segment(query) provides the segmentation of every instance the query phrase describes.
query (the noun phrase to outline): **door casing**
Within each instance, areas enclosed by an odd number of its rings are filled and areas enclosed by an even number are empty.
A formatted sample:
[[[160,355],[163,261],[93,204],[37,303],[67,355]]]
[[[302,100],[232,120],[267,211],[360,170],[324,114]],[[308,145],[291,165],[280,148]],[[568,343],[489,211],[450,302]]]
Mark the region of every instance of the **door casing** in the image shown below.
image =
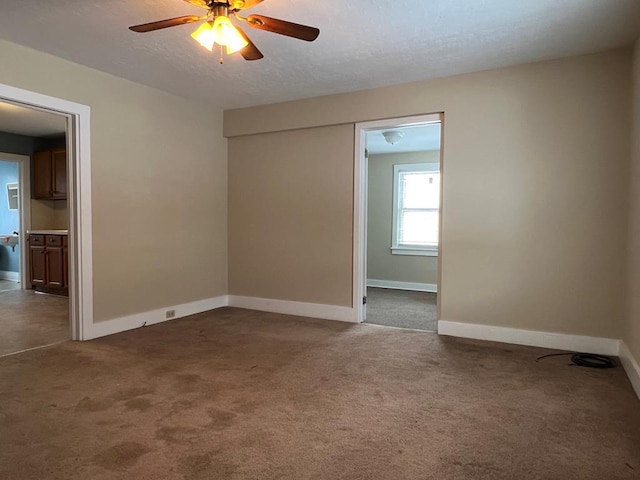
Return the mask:
[[[73,340],[83,340],[92,338],[93,318],[92,224],[91,181],[90,107],[85,105],[3,84],[0,84],[0,101],[59,115],[66,118],[67,126],[66,130],[67,156],[67,176],[69,219],[69,289],[71,336]]]
[[[443,172],[444,126],[444,113],[435,113],[406,117],[402,117],[355,123],[354,178],[353,253],[353,301],[354,322],[361,323],[366,319],[366,306],[363,301],[366,295],[367,261],[367,180],[366,133],[370,131],[386,130],[392,128],[397,128],[437,122],[441,123],[440,167]],[[440,305],[442,258],[442,228],[440,230],[438,268],[438,282],[437,315],[440,319]],[[440,212],[442,213],[442,188]],[[440,215],[440,227],[442,227],[442,214]]]

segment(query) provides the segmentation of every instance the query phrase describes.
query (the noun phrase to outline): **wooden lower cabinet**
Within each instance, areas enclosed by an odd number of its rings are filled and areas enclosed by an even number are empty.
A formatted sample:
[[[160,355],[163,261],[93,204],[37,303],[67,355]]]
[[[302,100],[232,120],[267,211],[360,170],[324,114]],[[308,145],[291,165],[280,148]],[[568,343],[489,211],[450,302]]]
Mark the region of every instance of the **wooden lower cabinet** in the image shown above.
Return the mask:
[[[31,272],[31,283],[35,289],[47,292],[68,295],[68,290],[67,241],[67,235],[49,235],[31,234],[29,237]]]
[[[31,282],[34,286],[46,284],[46,252],[44,246],[31,246],[30,249],[31,273]]]
[[[63,265],[63,260],[62,247],[47,247],[45,258],[46,258],[47,282],[47,286],[61,288],[64,286],[63,273],[64,268]]]

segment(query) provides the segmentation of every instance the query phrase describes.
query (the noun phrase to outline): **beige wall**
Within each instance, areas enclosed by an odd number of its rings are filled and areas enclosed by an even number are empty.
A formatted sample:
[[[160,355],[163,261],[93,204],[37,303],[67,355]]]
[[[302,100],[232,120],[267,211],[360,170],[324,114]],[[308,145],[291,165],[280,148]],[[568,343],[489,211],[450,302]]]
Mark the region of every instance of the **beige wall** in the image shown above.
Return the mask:
[[[397,164],[420,163],[440,163],[440,151],[369,155],[368,161],[367,230],[367,279],[417,283],[437,284],[437,257],[397,255],[392,255],[390,248],[392,240],[393,186],[393,165]]]
[[[35,230],[39,229],[43,230],[54,229],[68,229],[68,219],[67,202],[60,200],[53,201],[45,200],[37,200],[33,199],[31,202],[31,229]]]
[[[640,41],[639,39],[634,50],[633,71],[632,127],[632,141],[630,187],[629,243],[628,280],[628,307],[626,323],[623,338],[625,343],[631,351],[636,361],[640,361],[640,219]]]
[[[227,294],[226,142],[221,136],[222,116],[220,111],[48,55],[0,40],[0,83],[6,84],[91,106],[94,320],[99,321]]]
[[[353,154],[354,126],[335,126],[229,139],[229,265],[229,293],[235,295],[345,306],[351,306],[352,252],[351,244],[353,166],[350,158]]]
[[[442,273],[440,288],[441,319],[554,332],[619,338],[622,333],[625,295],[625,258],[628,194],[630,50],[622,50],[353,93],[225,112],[225,134],[231,137],[230,200],[243,208],[230,208],[231,226],[247,212],[258,210],[261,218],[278,220],[273,231],[259,218],[259,227],[231,228],[229,242],[252,256],[254,263],[237,262],[238,250],[231,259],[230,281],[246,295],[346,304],[352,288],[345,278],[351,249],[350,199],[352,195],[353,139],[348,133],[352,122],[444,111],[444,175]],[[285,192],[265,189],[292,185],[297,193],[318,173],[322,181],[322,189],[312,189],[303,206],[283,208]],[[250,165],[259,165],[259,173],[267,178],[248,182],[261,190],[254,196],[244,184]],[[278,248],[277,231],[296,232],[300,241]],[[329,138],[319,126],[344,123],[339,138]],[[299,212],[322,212],[321,221]],[[258,163],[257,158],[277,161],[273,166]],[[322,227],[331,228],[331,243],[326,247],[327,235]],[[295,260],[305,258],[302,272]],[[310,130],[263,134],[301,128]],[[290,202],[298,201],[300,196],[291,194]],[[295,139],[295,149],[285,144]],[[329,156],[329,163],[315,163]],[[284,173],[286,180],[272,180]]]

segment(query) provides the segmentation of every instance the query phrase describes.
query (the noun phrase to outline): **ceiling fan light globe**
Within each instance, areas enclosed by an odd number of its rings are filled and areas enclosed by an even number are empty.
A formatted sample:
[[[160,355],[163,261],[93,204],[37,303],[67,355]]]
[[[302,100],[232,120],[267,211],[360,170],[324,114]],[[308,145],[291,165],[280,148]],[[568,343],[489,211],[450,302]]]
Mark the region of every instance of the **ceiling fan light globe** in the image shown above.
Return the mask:
[[[198,43],[211,52],[213,50],[213,46],[215,42],[215,35],[213,27],[213,22],[204,22],[198,29],[191,34],[191,37],[195,39]]]
[[[230,55],[239,51],[246,47],[248,44],[248,42],[244,42],[244,44],[240,44],[240,43],[233,45],[235,46],[229,45],[226,46],[226,52],[229,56]]]
[[[245,39],[231,22],[229,18],[225,16],[219,16],[214,19],[213,28],[215,43],[226,46],[228,55],[229,54],[236,52],[248,45],[248,41]]]

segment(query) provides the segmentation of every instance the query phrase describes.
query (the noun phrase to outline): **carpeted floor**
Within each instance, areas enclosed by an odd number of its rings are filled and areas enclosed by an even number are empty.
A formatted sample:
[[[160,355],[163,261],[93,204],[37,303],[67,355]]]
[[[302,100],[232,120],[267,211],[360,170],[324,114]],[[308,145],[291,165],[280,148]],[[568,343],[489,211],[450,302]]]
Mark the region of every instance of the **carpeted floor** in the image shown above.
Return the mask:
[[[0,293],[0,356],[66,340],[70,338],[70,330],[68,298],[36,293],[31,290],[14,290]]]
[[[366,323],[405,328],[409,328],[434,332],[437,331],[437,320],[436,293],[390,289],[367,287],[367,314]]]
[[[640,474],[640,403],[621,368],[600,371],[567,366],[567,359],[557,357],[536,363],[535,358],[547,350],[442,337],[424,332],[316,320],[228,308],[83,343],[66,342],[57,346],[0,358],[0,479],[137,479],[258,479],[441,480],[560,479],[565,480],[638,479]]]

